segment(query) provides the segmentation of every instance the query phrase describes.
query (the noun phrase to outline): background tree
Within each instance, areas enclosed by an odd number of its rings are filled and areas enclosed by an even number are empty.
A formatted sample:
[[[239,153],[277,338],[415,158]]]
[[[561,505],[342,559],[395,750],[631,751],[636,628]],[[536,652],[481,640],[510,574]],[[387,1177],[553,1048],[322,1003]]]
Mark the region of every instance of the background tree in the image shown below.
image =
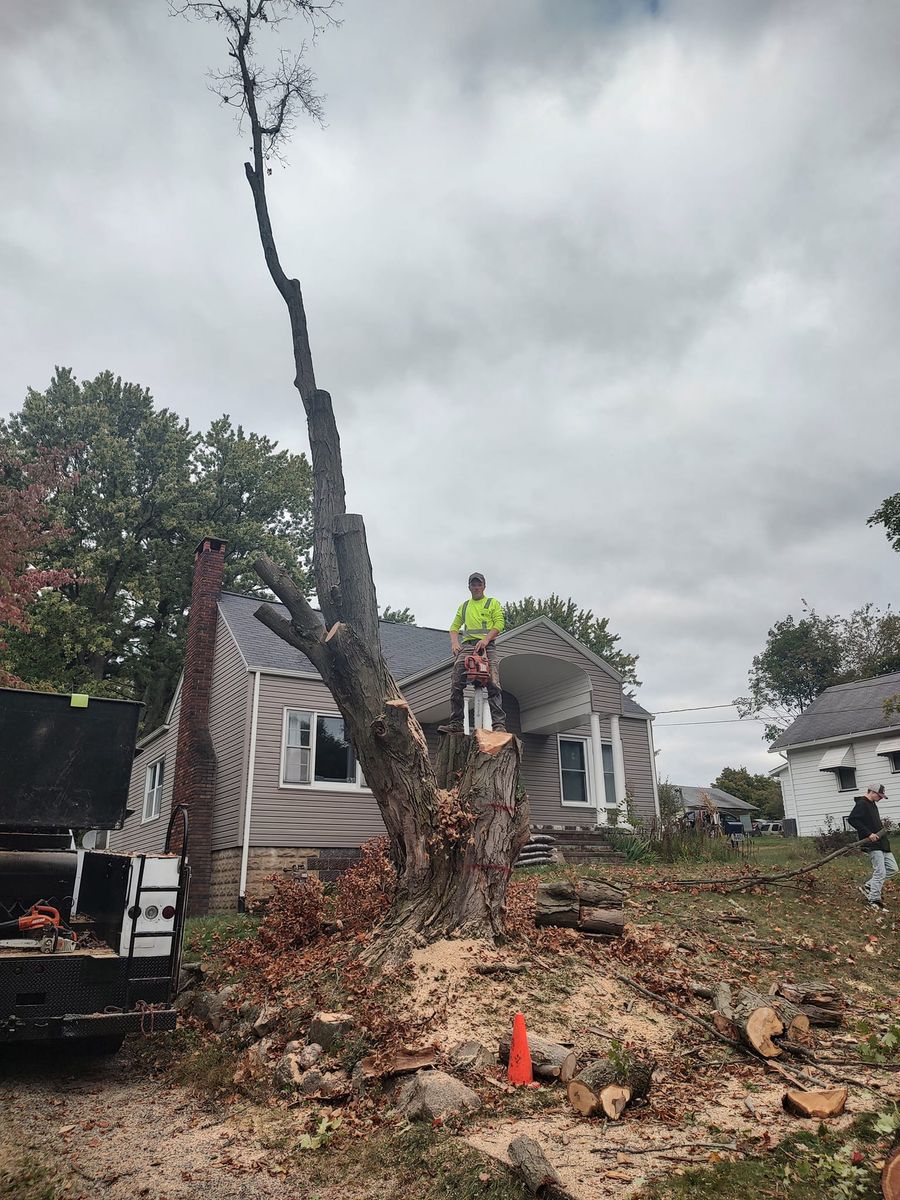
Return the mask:
[[[402,624],[415,625],[416,621],[415,616],[407,606],[401,610],[396,610],[390,607],[390,605],[385,605],[380,614],[380,620],[384,622]]]
[[[736,768],[724,767],[717,778],[713,782],[712,786],[719,788],[733,796],[757,807],[760,811],[758,815],[767,819],[779,819],[784,816],[783,799],[780,785],[777,780],[765,774],[751,774],[744,766]]]
[[[764,722],[764,740],[774,741],[813,700],[829,687],[900,670],[900,616],[889,608],[883,611],[871,604],[864,605],[846,617],[819,614],[804,602],[804,616],[796,621],[791,614],[769,629],[765,649],[754,658],[749,675],[749,694],[734,701],[741,716],[759,718]]]
[[[871,526],[883,525],[886,537],[890,540],[893,550],[900,552],[900,491],[884,500],[879,507],[868,520],[867,524]]]
[[[507,629],[518,627],[539,616],[545,616],[552,620],[616,669],[626,681],[636,686],[641,686],[635,672],[638,656],[629,654],[618,647],[619,636],[610,631],[608,617],[599,618],[589,609],[580,608],[572,598],[565,600],[554,593],[541,600],[530,596],[503,605]]]
[[[65,570],[35,567],[32,563],[66,532],[50,518],[50,502],[67,485],[58,454],[41,449],[29,460],[18,456],[0,443],[0,686],[19,686],[22,682],[10,668],[6,639],[13,632],[27,632],[29,628],[29,612],[43,589],[65,586],[72,582],[71,573]]]
[[[21,455],[35,454],[40,446],[54,447],[68,486],[47,496],[48,513],[66,532],[41,548],[39,566],[66,566],[70,582],[42,594],[31,609],[31,634],[13,633],[9,639],[10,669],[32,685],[143,700],[146,731],[161,721],[180,674],[191,585],[191,549],[210,531],[229,542],[226,586],[265,595],[250,562],[260,546],[293,564],[302,578],[311,545],[311,472],[305,456],[282,451],[268,439],[232,426],[227,416],[214,421],[205,434],[196,433],[172,411],[156,408],[148,390],[105,373],[80,384],[69,369],[58,369],[46,391],[29,390],[21,409],[0,426],[0,436]]]
[[[511,865],[528,836],[527,801],[518,786],[519,742],[508,733],[475,734],[458,785],[440,788],[421,729],[385,665],[379,641],[377,602],[362,517],[347,513],[340,443],[330,395],[317,387],[301,284],[283,270],[271,224],[266,190],[271,158],[278,154],[298,114],[320,115],[321,105],[301,56],[281,50],[268,69],[257,56],[257,40],[292,16],[304,15],[316,30],[329,16],[330,3],[317,5],[308,0],[179,0],[174,11],[221,24],[228,47],[229,67],[214,77],[221,99],[238,108],[250,135],[252,160],[244,163],[266,266],[289,314],[296,387],[306,411],[314,479],[314,573],[324,629],[300,583],[264,554],[256,562],[261,577],[290,610],[290,620],[264,605],[257,614],[271,629],[310,658],[332,694],[385,822],[398,872],[397,897],[370,957],[407,955],[410,936],[432,940],[454,933],[491,937],[502,933],[504,904]]]

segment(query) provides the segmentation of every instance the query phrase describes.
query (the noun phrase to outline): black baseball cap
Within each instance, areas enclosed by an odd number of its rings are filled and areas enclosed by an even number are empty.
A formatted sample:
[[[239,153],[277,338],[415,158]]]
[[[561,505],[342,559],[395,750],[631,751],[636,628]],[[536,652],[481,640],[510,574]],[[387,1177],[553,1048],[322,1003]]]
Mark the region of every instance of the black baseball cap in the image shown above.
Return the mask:
[[[479,582],[485,584],[486,581],[484,575],[479,572],[474,572],[470,574],[468,579],[468,583]]]

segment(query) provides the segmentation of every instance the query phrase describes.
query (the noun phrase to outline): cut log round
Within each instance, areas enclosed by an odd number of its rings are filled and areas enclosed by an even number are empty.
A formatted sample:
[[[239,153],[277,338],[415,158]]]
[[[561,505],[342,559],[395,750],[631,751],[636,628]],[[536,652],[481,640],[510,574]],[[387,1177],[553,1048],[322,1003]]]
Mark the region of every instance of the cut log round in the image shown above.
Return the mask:
[[[812,1025],[831,1026],[842,1025],[848,1004],[843,994],[829,984],[822,982],[804,982],[792,983],[778,980],[770,990],[770,994],[781,997],[799,1007],[808,1017]]]
[[[809,1118],[824,1119],[840,1115],[844,1110],[848,1094],[846,1087],[832,1089],[812,1091],[789,1089],[784,1094],[782,1103],[785,1110],[796,1116]]]
[[[522,1135],[512,1140],[507,1149],[507,1154],[513,1166],[520,1175],[528,1191],[538,1197],[548,1196],[554,1188],[562,1189],[562,1180],[547,1159],[539,1143],[532,1138]]]
[[[733,998],[730,987],[724,982],[716,989],[715,1002],[717,1013],[737,1031],[739,1038],[765,1058],[773,1058],[782,1055],[782,1050],[771,1041],[773,1037],[784,1033],[784,1025],[768,997],[763,997],[744,988]],[[729,1031],[726,1036],[733,1036],[733,1032]]]
[[[594,906],[608,908],[622,907],[626,897],[625,891],[607,882],[580,878],[576,886],[578,900],[581,905]]]
[[[884,1200],[900,1200],[900,1147],[898,1147],[887,1160],[882,1171],[881,1182],[881,1189]]]
[[[568,1084],[567,1093],[569,1101],[573,1108],[583,1116],[603,1115],[613,1120],[617,1120],[628,1103],[646,1095],[650,1088],[653,1069],[653,1064],[633,1060],[626,1064],[613,1063],[609,1058],[591,1062]]]
[[[741,988],[737,995],[737,1003],[749,1009],[754,1006],[759,1008],[772,1007],[784,1026],[784,1034],[788,1040],[802,1044],[810,1043],[810,1019],[797,1005],[780,996],[764,995],[748,988]]]
[[[529,1033],[528,1040],[533,1072],[537,1077],[550,1080],[557,1079],[566,1085],[575,1075],[578,1069],[576,1056],[571,1046],[563,1046]],[[511,1033],[505,1033],[500,1037],[498,1053],[499,1062],[504,1065],[508,1065],[511,1045]]]
[[[582,905],[579,911],[578,928],[587,932],[602,933],[614,936],[622,936],[624,928],[624,912],[622,908],[617,909],[590,907]]]

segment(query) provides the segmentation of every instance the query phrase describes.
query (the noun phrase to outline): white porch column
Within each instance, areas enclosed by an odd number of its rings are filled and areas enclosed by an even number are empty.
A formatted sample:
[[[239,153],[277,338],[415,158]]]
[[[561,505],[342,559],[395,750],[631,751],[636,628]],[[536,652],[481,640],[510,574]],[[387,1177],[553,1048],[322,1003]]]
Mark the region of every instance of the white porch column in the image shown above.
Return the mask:
[[[618,714],[611,714],[610,719],[614,777],[616,800],[619,816],[618,821],[619,827],[628,827],[624,757]]]
[[[596,824],[603,826],[607,825],[607,816],[603,762],[600,717],[598,713],[592,711],[590,715],[592,770],[595,805],[596,809]]]

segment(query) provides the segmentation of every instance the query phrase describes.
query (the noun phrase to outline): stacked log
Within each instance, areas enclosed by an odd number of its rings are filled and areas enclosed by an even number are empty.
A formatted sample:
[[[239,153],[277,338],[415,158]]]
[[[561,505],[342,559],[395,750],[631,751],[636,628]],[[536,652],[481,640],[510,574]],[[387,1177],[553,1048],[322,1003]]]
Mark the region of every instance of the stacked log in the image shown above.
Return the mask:
[[[782,1055],[782,1050],[772,1039],[783,1035],[790,1041],[806,1045],[810,1042],[810,1019],[798,1006],[780,996],[765,996],[749,988],[741,988],[735,995],[727,983],[720,983],[714,994],[715,1012],[714,1023],[717,1029],[727,1036],[742,1041],[764,1057],[773,1058]]]
[[[537,889],[535,922],[539,926],[558,926],[576,929],[587,934],[597,934],[616,937],[623,936],[625,891],[610,884],[590,879],[577,879],[576,881],[564,880],[541,883]]]
[[[617,1120],[626,1106],[634,1100],[644,1097],[649,1092],[654,1064],[633,1059],[623,1062],[615,1062],[610,1059],[599,1059],[590,1063],[568,1083],[567,1092],[569,1101],[573,1108],[583,1116],[603,1115],[612,1120]]]
[[[801,982],[793,983],[780,981],[773,984],[770,990],[770,995],[780,997],[797,1006],[808,1016],[811,1024],[823,1026],[840,1026],[843,1022],[848,1000],[836,988],[825,982]]]
[[[566,1085],[577,1073],[577,1058],[571,1045],[562,1045],[554,1043],[529,1033],[528,1042],[534,1076],[548,1080],[558,1080]],[[511,1033],[504,1033],[499,1041],[498,1058],[503,1065],[508,1065],[511,1048]]]

